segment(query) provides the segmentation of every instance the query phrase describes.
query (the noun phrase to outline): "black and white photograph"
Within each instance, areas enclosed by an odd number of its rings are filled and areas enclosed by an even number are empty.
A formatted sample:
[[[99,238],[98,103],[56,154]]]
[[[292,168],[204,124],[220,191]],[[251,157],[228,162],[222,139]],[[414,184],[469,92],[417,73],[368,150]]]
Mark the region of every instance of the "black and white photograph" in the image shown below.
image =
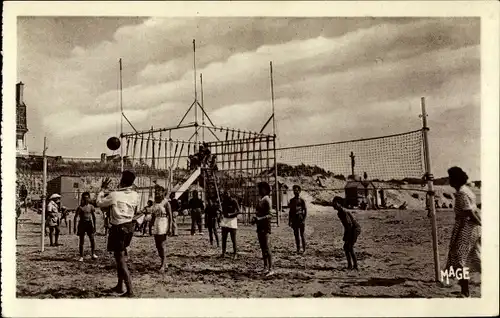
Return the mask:
[[[9,258],[9,286],[1,289],[13,292],[12,301],[82,300],[90,307],[98,300],[153,301],[191,299],[175,312],[186,316],[195,301],[218,301],[219,307],[204,311],[200,304],[192,316],[256,315],[235,304],[231,312],[223,303],[232,299],[313,301],[355,301],[340,312],[323,303],[322,315],[352,315],[368,299],[377,300],[380,312],[404,299],[437,299],[453,303],[405,313],[403,302],[398,315],[427,315],[438,309],[466,308],[464,315],[494,314],[498,296],[498,190],[498,118],[498,6],[478,2],[477,12],[462,5],[447,15],[429,9],[416,14],[376,10],[364,14],[352,3],[351,14],[338,14],[332,1],[330,11],[314,10],[315,14],[300,13],[313,3],[299,3],[285,14],[288,2],[274,3],[274,15],[265,3],[255,4],[255,15],[241,9],[223,13],[239,3],[185,3],[177,14],[161,1],[135,14],[126,2],[109,3],[99,15],[98,2],[89,2],[89,12],[76,3],[70,14],[57,13],[57,2],[45,15],[15,11],[4,34],[13,64],[4,67],[2,111],[2,260]],[[294,316],[290,309],[267,311],[262,314]],[[56,303],[44,313],[60,316]],[[116,312],[93,309],[95,314],[116,316]],[[309,315],[321,315],[312,304]],[[173,315],[166,309],[151,315]],[[44,316],[33,307],[30,316]],[[485,73],[497,77],[485,82]],[[74,6],[61,2],[61,10]],[[143,313],[119,312],[137,317]],[[307,306],[296,313],[308,314]],[[65,316],[77,314],[69,308]],[[14,311],[29,314],[18,306]]]

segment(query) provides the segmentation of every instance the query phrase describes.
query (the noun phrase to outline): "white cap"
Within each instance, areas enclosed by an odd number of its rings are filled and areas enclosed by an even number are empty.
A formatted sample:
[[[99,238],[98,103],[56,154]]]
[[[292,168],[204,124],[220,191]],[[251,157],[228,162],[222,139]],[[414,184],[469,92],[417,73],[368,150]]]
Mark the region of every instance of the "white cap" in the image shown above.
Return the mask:
[[[59,194],[55,193],[53,194],[49,197],[49,201],[50,200],[61,198],[61,196]]]

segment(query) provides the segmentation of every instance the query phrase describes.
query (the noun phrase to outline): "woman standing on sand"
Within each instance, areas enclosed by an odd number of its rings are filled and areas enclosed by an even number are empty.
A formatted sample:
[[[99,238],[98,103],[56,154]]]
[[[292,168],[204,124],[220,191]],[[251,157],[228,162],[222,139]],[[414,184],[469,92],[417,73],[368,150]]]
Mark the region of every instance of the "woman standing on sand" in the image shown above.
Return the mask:
[[[453,267],[454,272],[458,269],[464,270],[464,268],[469,267],[476,271],[481,272],[480,255],[480,246],[481,222],[476,205],[476,199],[474,194],[466,185],[468,178],[467,174],[460,167],[453,167],[448,170],[450,186],[456,189],[454,209],[455,215],[455,222],[451,237],[447,262],[446,269]],[[470,297],[469,288],[469,283],[467,279],[460,279],[459,283],[461,287],[461,297]]]

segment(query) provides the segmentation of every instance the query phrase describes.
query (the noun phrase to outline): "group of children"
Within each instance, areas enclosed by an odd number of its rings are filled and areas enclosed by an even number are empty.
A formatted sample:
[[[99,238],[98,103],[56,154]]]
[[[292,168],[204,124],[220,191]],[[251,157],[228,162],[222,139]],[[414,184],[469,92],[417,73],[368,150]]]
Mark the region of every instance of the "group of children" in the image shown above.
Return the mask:
[[[118,283],[110,292],[123,293],[122,297],[133,297],[131,278],[127,265],[128,254],[126,249],[130,246],[137,223],[143,225],[143,234],[146,228],[153,237],[160,261],[159,271],[164,271],[166,266],[165,257],[167,236],[172,234],[173,224],[173,209],[178,209],[179,203],[174,196],[166,194],[155,196],[154,202],[148,202],[148,206],[142,211],[138,212],[139,197],[132,187],[136,175],[129,171],[124,171],[118,189],[113,191],[108,190],[110,180],[106,179],[102,182],[102,186],[95,203],[109,218],[109,235],[107,241],[107,250],[113,253],[117,264]],[[219,248],[219,239],[216,228],[221,227],[222,241],[222,249],[220,257],[225,257],[227,249],[227,238],[231,238],[233,250],[233,259],[237,258],[238,254],[237,243],[238,216],[240,212],[239,204],[228,190],[223,191],[221,204],[210,200],[205,208],[202,201],[196,193],[190,201],[189,205],[193,216],[192,221],[191,234],[201,230],[201,214],[205,211],[205,226],[207,227],[211,244],[215,241]],[[261,250],[264,267],[262,273],[267,276],[273,275],[273,261],[270,247],[272,210],[271,187],[267,182],[261,182],[257,185],[260,198],[257,204],[256,213],[251,222],[256,228],[257,239]],[[92,251],[92,258],[96,259],[94,235],[96,228],[95,207],[90,201],[90,194],[86,192],[82,196],[81,204],[76,211],[75,218],[76,232],[80,239],[79,249],[81,262],[83,258],[83,244],[85,235],[89,237]],[[361,231],[358,223],[350,212],[344,209],[344,199],[336,196],[333,201],[333,206],[338,212],[337,214],[344,227],[344,249],[348,264],[348,269],[358,269],[357,262],[354,250],[354,246]],[[307,215],[307,207],[305,202],[300,196],[301,188],[297,185],[293,186],[294,197],[290,202],[289,224],[294,230],[295,240],[298,254],[304,252],[306,248],[305,231],[305,223]],[[124,293],[124,283],[127,289]]]
[[[191,235],[202,232],[202,225],[201,218],[204,210],[205,220],[205,226],[208,231],[211,246],[215,243],[220,248],[217,228],[221,228],[222,249],[220,257],[224,258],[226,254],[228,237],[231,238],[233,250],[233,259],[236,259],[238,254],[237,243],[238,216],[240,212],[239,204],[228,190],[223,192],[221,206],[213,200],[209,200],[205,208],[196,191],[189,203],[192,218]],[[172,235],[173,223],[173,210],[178,210],[179,202],[172,195],[168,197],[156,196],[154,201],[150,200],[145,208],[134,216],[135,226],[140,226],[143,236],[147,232],[153,237],[160,261],[159,271],[165,270],[165,256],[167,235]],[[273,274],[272,257],[270,246],[272,207],[272,201],[270,197],[271,189],[269,183],[261,182],[257,185],[260,197],[256,209],[256,215],[251,219],[251,224],[256,226],[257,237],[262,254],[264,266],[262,273],[268,276]],[[344,228],[343,246],[347,260],[347,269],[358,269],[354,246],[361,231],[360,225],[349,211],[345,210],[344,199],[336,196],[333,200],[333,205]],[[96,228],[95,208],[90,202],[90,194],[86,191],[82,196],[82,201],[75,214],[75,232],[80,238],[79,250],[80,254],[80,261],[83,261],[83,245],[85,234],[90,238],[92,258],[96,260],[94,235]],[[300,255],[306,251],[305,226],[307,215],[307,207],[305,201],[300,197],[301,189],[299,185],[293,185],[294,196],[289,203],[289,226],[293,229],[297,252]]]
[[[344,199],[338,196],[336,196],[333,200],[332,204],[335,210],[337,210],[337,215],[344,228],[344,233],[343,238],[344,244],[343,249],[344,249],[347,261],[347,269],[352,270],[350,269],[358,270],[357,259],[354,250],[354,246],[361,231],[360,225],[351,213],[345,209],[346,204]],[[293,229],[296,245],[297,253],[305,253],[306,248],[305,231],[305,222],[307,215],[307,207],[305,201],[300,197],[301,187],[298,185],[294,185],[293,188],[294,197],[289,201],[289,226]]]

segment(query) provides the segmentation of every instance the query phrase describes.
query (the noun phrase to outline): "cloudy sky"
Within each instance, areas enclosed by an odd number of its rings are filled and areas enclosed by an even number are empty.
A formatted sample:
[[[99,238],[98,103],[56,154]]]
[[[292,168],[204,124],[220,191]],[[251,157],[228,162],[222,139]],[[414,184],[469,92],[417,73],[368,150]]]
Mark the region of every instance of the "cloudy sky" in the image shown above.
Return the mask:
[[[273,61],[279,146],[288,146],[371,137],[414,130],[420,128],[420,97],[426,96],[429,117],[431,148],[434,173],[442,177],[450,165],[460,165],[476,180],[480,175],[480,19],[465,19],[297,18],[60,18],[18,18],[18,69],[17,80],[25,83],[25,101],[28,106],[28,145],[31,151],[41,151],[44,134],[50,140],[50,154],[77,157],[98,157],[105,149],[105,140],[119,132],[118,58],[123,58],[123,101],[126,114],[137,129],[176,125],[193,100],[192,40],[196,38],[198,71],[203,73],[205,106],[215,124],[258,131],[270,115],[269,61]]]

